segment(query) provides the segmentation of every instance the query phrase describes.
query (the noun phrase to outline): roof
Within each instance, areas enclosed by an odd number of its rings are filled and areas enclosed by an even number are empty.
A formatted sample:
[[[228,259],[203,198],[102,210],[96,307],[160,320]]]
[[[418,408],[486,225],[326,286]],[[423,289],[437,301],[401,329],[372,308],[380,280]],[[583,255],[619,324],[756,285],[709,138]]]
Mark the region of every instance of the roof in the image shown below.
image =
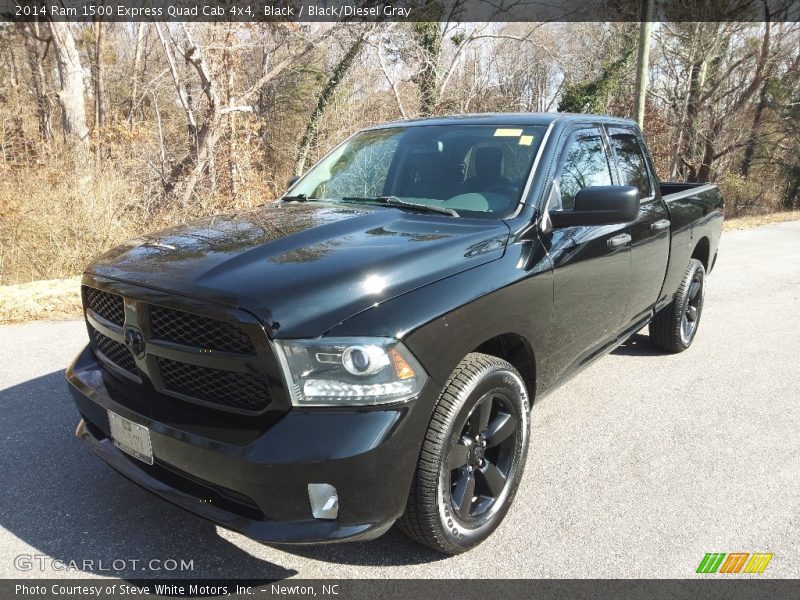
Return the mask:
[[[549,125],[556,121],[566,122],[571,121],[582,121],[589,120],[595,122],[635,125],[634,121],[609,116],[568,113],[530,113],[511,112],[507,113],[491,113],[467,114],[421,118],[388,122],[371,128],[376,129],[395,127],[404,127],[458,124],[475,125],[518,125],[522,126],[531,125]]]

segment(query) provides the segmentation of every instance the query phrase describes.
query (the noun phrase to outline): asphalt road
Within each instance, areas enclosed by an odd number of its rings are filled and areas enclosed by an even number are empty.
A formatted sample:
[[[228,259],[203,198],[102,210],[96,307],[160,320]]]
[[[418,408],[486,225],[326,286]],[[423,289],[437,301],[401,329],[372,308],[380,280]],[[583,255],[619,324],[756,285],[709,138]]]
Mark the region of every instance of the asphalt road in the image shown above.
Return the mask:
[[[72,435],[77,419],[63,379],[65,365],[87,340],[82,322],[54,322],[0,327],[0,573],[0,577],[158,576],[167,572],[140,571],[141,565],[108,571],[110,560],[191,559],[196,577],[561,577],[692,577],[705,552],[771,552],[775,555],[762,577],[800,577],[800,366],[800,221],[724,234],[718,265],[709,281],[704,315],[693,349],[677,356],[660,355],[649,348],[641,334],[533,406],[531,446],[524,479],[511,512],[496,533],[477,550],[448,559],[413,544],[394,530],[374,542],[291,548],[262,545],[208,523],[167,504],[123,479],[91,455]],[[47,566],[48,557],[80,567],[64,574]],[[18,571],[14,557],[34,555],[32,571]]]

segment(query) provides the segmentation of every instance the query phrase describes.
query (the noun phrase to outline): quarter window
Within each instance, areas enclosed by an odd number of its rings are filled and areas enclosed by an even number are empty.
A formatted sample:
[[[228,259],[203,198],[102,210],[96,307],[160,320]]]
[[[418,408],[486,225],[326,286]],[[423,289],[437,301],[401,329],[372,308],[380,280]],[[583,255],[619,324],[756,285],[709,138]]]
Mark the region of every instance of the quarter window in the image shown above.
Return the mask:
[[[621,185],[636,186],[639,190],[641,200],[649,198],[652,194],[649,176],[642,149],[636,136],[631,132],[612,131],[610,137],[612,147],[616,156],[618,169],[621,180]]]

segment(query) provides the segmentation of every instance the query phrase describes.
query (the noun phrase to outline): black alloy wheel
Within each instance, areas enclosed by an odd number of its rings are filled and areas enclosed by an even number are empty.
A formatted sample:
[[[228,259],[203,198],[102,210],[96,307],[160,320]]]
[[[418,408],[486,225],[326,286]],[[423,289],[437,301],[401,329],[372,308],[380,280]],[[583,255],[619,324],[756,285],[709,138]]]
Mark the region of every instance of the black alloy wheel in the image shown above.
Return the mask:
[[[688,265],[680,286],[672,302],[657,313],[649,325],[650,340],[653,345],[662,350],[672,353],[678,353],[688,349],[696,336],[703,308],[705,291],[705,270],[703,265],[699,260],[691,259]]]
[[[513,462],[518,438],[513,435],[518,425],[510,399],[498,390],[483,396],[472,409],[461,431],[455,432],[451,441],[448,460],[450,473],[450,502],[455,516],[465,523],[474,523],[495,507],[506,486]]]
[[[703,303],[703,291],[704,279],[702,270],[698,269],[694,271],[689,287],[685,309],[682,318],[681,327],[682,339],[686,345],[690,344],[698,325]]]
[[[485,540],[500,524],[511,506],[523,472],[529,436],[529,406],[528,393],[521,375],[510,363],[495,356],[471,353],[461,361],[451,375],[434,410],[423,443],[404,514],[398,521],[399,528],[410,537],[441,552],[454,555],[468,550]]]

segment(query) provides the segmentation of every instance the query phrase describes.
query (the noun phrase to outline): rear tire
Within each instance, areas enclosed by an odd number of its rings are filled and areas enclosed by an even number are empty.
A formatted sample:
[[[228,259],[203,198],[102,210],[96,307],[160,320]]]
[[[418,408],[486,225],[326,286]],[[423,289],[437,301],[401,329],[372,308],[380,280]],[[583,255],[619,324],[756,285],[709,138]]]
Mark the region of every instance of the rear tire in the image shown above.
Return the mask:
[[[414,540],[446,554],[458,554],[473,548],[484,540],[497,528],[511,505],[522,475],[526,456],[529,432],[529,404],[527,391],[521,376],[511,364],[497,357],[472,352],[464,358],[451,375],[433,413],[423,444],[404,515],[398,520],[399,529]]]
[[[689,348],[695,338],[703,308],[705,289],[705,269],[699,260],[691,259],[687,267],[684,277],[672,303],[657,312],[649,326],[649,335],[652,344],[661,350],[672,353],[679,353]]]

